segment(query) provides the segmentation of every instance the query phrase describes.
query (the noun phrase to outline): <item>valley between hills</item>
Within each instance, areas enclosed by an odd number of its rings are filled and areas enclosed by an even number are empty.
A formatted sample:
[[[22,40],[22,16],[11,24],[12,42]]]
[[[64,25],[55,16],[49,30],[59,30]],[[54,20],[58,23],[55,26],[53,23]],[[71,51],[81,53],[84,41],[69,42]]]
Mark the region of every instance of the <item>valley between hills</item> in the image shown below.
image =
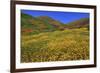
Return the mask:
[[[85,60],[89,59],[89,24],[89,18],[82,18],[78,20],[76,20],[72,22],[66,23],[67,24],[62,23],[59,21],[47,16],[42,16],[34,17],[30,15],[22,13],[21,14],[21,62],[25,63],[34,62],[43,62],[60,61],[64,61],[81,60]]]

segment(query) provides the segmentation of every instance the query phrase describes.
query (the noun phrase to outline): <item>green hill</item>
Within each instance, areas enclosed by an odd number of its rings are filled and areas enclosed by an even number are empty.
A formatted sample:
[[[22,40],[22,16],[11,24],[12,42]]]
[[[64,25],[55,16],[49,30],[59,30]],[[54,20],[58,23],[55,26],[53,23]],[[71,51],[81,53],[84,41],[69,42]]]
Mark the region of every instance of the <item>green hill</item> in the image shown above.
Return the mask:
[[[21,30],[22,34],[36,34],[42,32],[49,32],[57,30],[73,29],[76,28],[84,28],[82,27],[87,28],[89,27],[89,19],[87,18],[83,18],[79,20],[77,20],[73,22],[66,24],[61,23],[61,22],[54,19],[50,17],[46,16],[33,17],[33,16],[27,14],[21,13]]]
[[[66,27],[72,29],[75,28],[88,28],[89,26],[89,18],[81,18],[81,19],[65,24],[68,26]]]
[[[46,32],[47,30],[47,32],[56,30],[58,28],[56,28],[48,22],[45,21],[35,17],[29,16],[31,15],[23,14],[22,12],[21,17],[21,24],[22,28],[21,26],[22,30],[22,33],[26,34],[29,33],[33,33]]]
[[[63,23],[60,22],[50,17],[46,16],[39,16],[38,18],[47,23],[51,25],[57,29],[60,29],[58,30],[63,29]]]

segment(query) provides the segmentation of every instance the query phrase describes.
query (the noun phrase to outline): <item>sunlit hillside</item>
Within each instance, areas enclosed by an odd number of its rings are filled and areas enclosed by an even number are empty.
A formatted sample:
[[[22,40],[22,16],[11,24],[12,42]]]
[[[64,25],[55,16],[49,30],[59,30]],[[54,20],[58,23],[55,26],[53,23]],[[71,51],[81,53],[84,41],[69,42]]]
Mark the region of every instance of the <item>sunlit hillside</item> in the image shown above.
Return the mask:
[[[46,16],[35,17],[29,16],[31,15],[21,13],[21,62],[26,62],[24,63],[33,62],[40,62],[57,61],[61,61],[78,60],[85,60],[89,59],[89,18],[84,18],[65,24],[64,24],[59,21],[58,21]]]

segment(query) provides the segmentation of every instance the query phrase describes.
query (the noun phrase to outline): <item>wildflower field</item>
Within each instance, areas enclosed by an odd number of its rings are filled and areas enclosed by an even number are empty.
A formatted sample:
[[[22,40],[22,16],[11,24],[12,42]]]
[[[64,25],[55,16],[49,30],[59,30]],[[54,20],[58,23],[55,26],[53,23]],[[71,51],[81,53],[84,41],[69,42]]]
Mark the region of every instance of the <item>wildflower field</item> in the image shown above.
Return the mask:
[[[33,62],[44,62],[48,61],[46,62],[53,61],[62,61],[77,60],[85,60],[89,59],[89,32],[87,28],[76,28],[78,29],[73,29],[59,30],[51,32],[43,32],[38,34],[24,35],[21,36],[21,62],[26,62],[24,63]]]

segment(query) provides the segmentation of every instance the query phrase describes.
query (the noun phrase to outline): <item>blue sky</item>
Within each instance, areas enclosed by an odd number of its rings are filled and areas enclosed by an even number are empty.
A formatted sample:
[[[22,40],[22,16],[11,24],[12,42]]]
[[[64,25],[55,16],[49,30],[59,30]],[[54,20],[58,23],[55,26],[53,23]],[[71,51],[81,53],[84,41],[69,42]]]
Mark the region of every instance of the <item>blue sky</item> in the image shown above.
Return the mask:
[[[51,11],[45,11],[31,10],[21,10],[22,13],[28,14],[34,17],[43,16],[48,16],[53,18],[54,19],[66,24],[67,23],[77,20],[83,18],[89,18],[89,13],[84,13],[80,12],[82,13],[78,12],[65,12]]]

